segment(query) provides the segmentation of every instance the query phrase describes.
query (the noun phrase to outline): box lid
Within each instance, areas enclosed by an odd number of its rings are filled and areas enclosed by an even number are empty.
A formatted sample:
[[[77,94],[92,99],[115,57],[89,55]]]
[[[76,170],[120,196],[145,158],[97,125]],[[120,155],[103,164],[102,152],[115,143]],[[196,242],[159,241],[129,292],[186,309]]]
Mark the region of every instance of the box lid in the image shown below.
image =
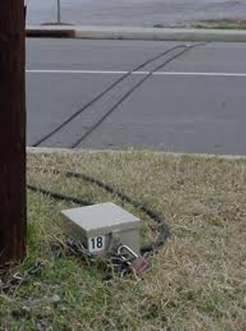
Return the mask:
[[[84,230],[89,235],[97,233],[104,234],[109,233],[113,231],[124,231],[129,229],[133,229],[138,227],[139,219],[127,211],[122,208],[111,202],[104,203],[88,206],[70,209],[62,211],[62,215],[69,220],[76,224]]]

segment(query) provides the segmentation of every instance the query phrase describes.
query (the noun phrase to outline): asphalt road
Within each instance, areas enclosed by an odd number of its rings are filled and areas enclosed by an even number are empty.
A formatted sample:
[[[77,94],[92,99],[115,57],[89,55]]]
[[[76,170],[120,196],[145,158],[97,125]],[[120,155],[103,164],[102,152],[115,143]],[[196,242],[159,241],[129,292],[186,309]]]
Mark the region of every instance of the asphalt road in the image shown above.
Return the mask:
[[[224,18],[237,19],[245,19],[246,5],[246,0],[126,0],[122,1],[110,0],[61,0],[62,14],[62,21],[75,24],[90,25],[111,25],[152,26],[156,24],[160,24],[167,26],[188,24],[195,21],[203,19],[220,19]],[[56,19],[56,6],[57,0],[27,0],[28,6],[28,22],[32,24],[47,22],[54,22]]]
[[[183,43],[127,41],[100,41],[32,39],[27,41],[27,97],[28,119],[28,146],[71,147],[101,149],[119,149],[138,148],[179,152],[229,154],[246,154],[246,44],[234,44],[212,43],[204,45],[197,45],[193,48],[185,48]],[[138,65],[174,47],[176,48],[141,68],[137,72],[129,73]],[[47,136],[79,110],[81,113],[52,135]],[[92,104],[88,106],[91,101],[116,81],[122,79]]]

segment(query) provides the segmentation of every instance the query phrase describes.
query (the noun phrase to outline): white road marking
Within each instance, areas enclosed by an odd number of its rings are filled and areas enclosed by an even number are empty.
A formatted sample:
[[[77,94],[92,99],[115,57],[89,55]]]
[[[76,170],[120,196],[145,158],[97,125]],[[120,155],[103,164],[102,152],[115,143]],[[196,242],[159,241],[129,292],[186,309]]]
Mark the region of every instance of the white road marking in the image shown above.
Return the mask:
[[[127,71],[120,71],[98,70],[64,70],[36,69],[27,69],[26,71],[27,73],[36,74],[101,74],[118,75],[122,75],[130,73],[133,75],[147,75],[151,73],[150,71],[135,71],[131,72]],[[164,71],[156,71],[158,72],[153,72],[152,75],[157,76],[196,76],[205,77],[203,76],[212,77],[246,77],[246,73],[220,72],[186,72]]]
[[[54,70],[46,69],[42,70],[31,69],[27,69],[26,71],[27,73],[42,74],[125,74],[129,72],[127,71],[113,71],[95,70]]]
[[[157,75],[176,76],[200,76],[219,77],[246,77],[246,73],[233,73],[227,72],[229,73],[221,72],[154,72],[153,75]]]

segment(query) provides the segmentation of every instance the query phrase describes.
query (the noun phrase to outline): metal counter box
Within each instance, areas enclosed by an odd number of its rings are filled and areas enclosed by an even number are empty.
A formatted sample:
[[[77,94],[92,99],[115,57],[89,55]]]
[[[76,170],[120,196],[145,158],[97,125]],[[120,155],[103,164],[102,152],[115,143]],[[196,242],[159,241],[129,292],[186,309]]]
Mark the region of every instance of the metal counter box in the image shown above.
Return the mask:
[[[119,239],[121,243],[130,247],[135,252],[139,255],[139,219],[133,215],[113,203],[109,202],[100,204],[77,208],[70,209],[62,211],[63,220],[64,220],[67,232],[69,236],[81,241],[84,246],[92,253],[99,254],[103,254],[107,253],[112,241],[115,236]]]

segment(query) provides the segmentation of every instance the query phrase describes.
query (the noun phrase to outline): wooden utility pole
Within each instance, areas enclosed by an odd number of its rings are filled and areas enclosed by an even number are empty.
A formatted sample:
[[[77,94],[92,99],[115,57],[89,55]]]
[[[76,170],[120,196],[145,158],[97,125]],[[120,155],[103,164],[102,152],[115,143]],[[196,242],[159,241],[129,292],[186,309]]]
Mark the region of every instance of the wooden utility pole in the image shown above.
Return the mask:
[[[24,7],[24,0],[0,0],[0,266],[4,263],[21,259],[25,256],[26,222],[26,154],[25,150],[26,140],[25,82],[25,30]]]

